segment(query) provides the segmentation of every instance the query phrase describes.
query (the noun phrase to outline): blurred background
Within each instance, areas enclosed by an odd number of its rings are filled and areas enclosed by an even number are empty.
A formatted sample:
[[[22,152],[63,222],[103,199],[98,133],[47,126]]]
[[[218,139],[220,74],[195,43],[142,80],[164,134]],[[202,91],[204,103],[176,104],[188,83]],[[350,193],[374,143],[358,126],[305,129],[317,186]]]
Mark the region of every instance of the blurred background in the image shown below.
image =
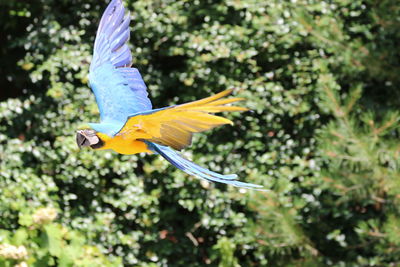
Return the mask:
[[[132,16],[130,41],[134,64],[141,72],[155,107],[187,102],[230,88],[236,88],[235,96],[247,98],[242,104],[255,111],[228,115],[235,123],[197,136],[185,155],[201,165],[222,173],[237,173],[243,181],[261,184],[271,191],[257,192],[204,182],[184,174],[159,157],[142,155],[124,156],[106,151],[79,150],[75,143],[75,131],[86,123],[98,121],[97,106],[88,85],[87,75],[97,25],[108,1],[88,0],[0,0],[0,266],[215,266],[226,267],[249,266],[400,266],[400,141],[399,137],[400,77],[400,6],[398,0],[267,0],[214,0],[153,0],[123,1]]]

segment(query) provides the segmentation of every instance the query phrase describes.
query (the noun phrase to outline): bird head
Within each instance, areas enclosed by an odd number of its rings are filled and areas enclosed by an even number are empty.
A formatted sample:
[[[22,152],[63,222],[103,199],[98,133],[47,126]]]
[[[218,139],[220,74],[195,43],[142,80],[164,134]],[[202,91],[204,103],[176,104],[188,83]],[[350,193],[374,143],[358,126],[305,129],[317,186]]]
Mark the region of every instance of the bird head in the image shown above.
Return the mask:
[[[89,146],[94,149],[102,147],[104,144],[103,140],[98,136],[96,131],[92,129],[85,129],[83,130],[78,130],[76,134],[76,141],[79,148],[83,147],[87,147]]]

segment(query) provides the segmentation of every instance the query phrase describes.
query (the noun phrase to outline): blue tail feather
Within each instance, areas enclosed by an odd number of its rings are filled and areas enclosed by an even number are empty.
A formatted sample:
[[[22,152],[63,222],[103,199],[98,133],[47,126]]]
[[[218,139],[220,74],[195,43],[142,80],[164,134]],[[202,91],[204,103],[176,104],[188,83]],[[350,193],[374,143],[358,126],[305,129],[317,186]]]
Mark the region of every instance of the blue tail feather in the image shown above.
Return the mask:
[[[198,178],[204,179],[208,181],[214,182],[218,182],[228,184],[239,187],[250,189],[262,190],[262,186],[254,184],[241,182],[236,180],[238,178],[236,174],[223,175],[209,170],[198,165],[186,159],[177,152],[172,149],[168,147],[156,144],[150,142],[146,142],[151,150],[161,155],[174,166],[183,171]]]

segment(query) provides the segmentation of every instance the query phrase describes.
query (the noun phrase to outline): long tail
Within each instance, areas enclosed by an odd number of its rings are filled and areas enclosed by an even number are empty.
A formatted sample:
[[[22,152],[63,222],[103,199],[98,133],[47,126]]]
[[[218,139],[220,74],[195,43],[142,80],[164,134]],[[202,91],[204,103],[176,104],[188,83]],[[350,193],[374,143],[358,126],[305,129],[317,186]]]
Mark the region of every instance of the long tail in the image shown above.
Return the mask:
[[[231,185],[238,187],[250,189],[262,190],[263,192],[262,186],[254,184],[241,182],[236,180],[238,178],[236,174],[223,175],[209,170],[205,168],[201,167],[194,163],[186,159],[177,152],[172,149],[168,147],[149,142],[146,142],[151,150],[161,155],[174,166],[190,175],[192,175],[198,178],[213,182],[218,182]]]

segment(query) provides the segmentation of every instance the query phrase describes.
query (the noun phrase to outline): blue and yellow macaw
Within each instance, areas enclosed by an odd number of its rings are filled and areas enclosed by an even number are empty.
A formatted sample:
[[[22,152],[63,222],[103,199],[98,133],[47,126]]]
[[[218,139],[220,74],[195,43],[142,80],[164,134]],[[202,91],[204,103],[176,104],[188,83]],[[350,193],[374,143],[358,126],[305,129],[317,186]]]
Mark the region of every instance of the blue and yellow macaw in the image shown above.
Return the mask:
[[[106,9],[101,19],[95,40],[93,57],[90,67],[89,80],[100,111],[101,122],[89,124],[92,129],[78,130],[76,138],[79,147],[86,146],[96,149],[110,149],[122,154],[134,154],[143,152],[159,154],[176,167],[193,176],[210,181],[228,184],[239,187],[258,189],[262,186],[237,181],[237,174],[223,175],[199,166],[181,156],[176,150],[181,150],[191,144],[193,133],[202,132],[224,124],[234,124],[230,120],[211,114],[224,111],[245,111],[247,108],[226,105],[243,99],[237,98],[222,99],[233,91],[227,90],[198,101],[157,109],[153,109],[146,90],[146,86],[138,70],[131,67],[132,61],[131,53],[127,43],[130,33],[129,29],[130,17],[125,11],[121,0],[112,0]]]

